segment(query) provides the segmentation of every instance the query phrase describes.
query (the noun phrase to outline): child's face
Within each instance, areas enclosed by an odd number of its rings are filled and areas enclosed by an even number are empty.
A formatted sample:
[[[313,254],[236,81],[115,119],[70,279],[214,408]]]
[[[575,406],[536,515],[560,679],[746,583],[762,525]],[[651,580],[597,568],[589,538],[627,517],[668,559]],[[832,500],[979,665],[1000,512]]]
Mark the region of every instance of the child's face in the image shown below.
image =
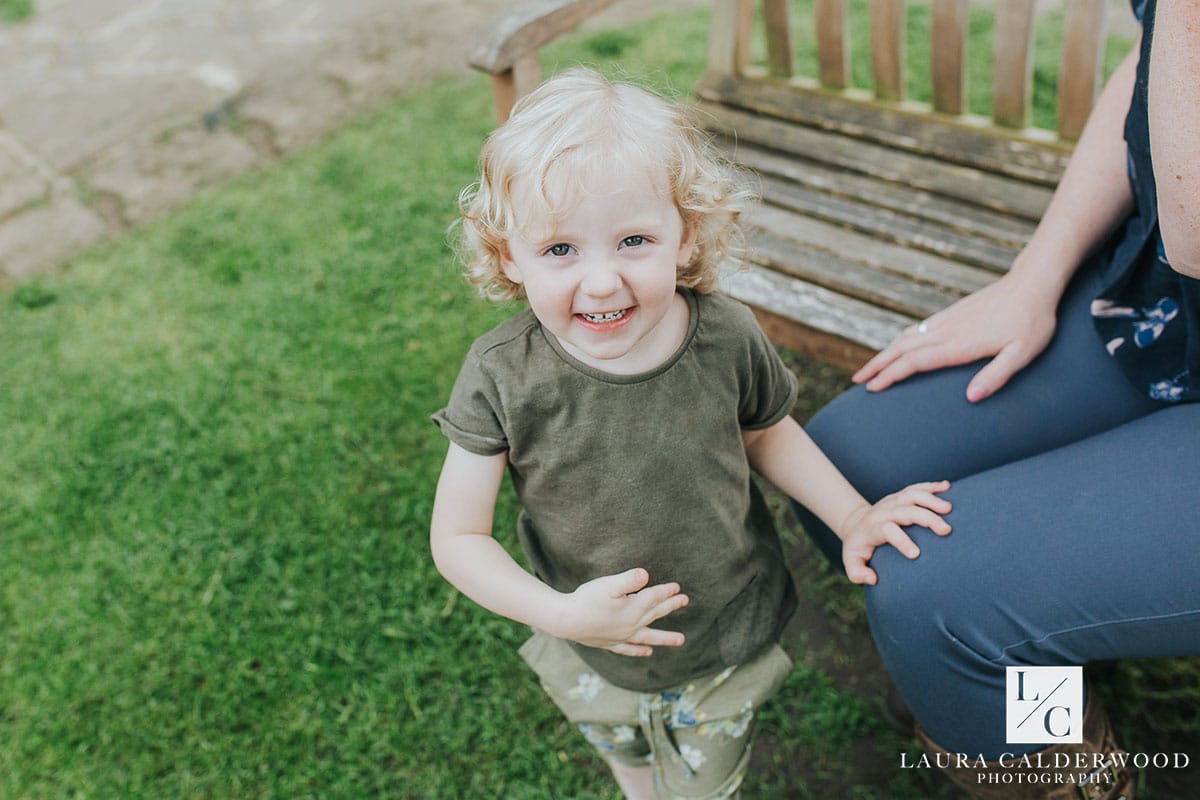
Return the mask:
[[[592,182],[575,205],[559,217],[552,231],[553,220],[533,219],[528,212],[539,207],[530,201],[527,187],[518,182],[513,191],[519,233],[510,238],[502,269],[510,280],[522,285],[534,314],[571,355],[604,371],[627,374],[652,369],[672,355],[680,341],[680,313],[684,331],[687,324],[687,304],[676,298],[677,268],[689,262],[695,235],[686,227],[672,199],[658,190],[648,176],[640,175],[612,175]]]

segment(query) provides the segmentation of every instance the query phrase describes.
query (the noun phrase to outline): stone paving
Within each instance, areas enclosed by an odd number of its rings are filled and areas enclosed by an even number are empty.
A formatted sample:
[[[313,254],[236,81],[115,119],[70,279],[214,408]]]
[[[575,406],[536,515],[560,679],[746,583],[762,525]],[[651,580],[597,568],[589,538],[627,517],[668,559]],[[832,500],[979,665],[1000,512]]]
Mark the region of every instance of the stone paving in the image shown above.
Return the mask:
[[[259,167],[330,132],[351,115],[443,74],[467,72],[464,55],[470,37],[490,16],[511,4],[503,0],[108,0],[37,0],[35,15],[21,24],[0,26],[0,265],[5,276],[19,279],[63,263],[82,248],[156,216],[188,199],[197,190]]]
[[[0,24],[0,281],[25,278],[60,265],[87,246],[120,233],[183,203],[198,190],[260,167],[329,133],[351,116],[439,76],[468,73],[464,57],[471,35],[513,0],[36,0],[34,16],[16,25]],[[657,0],[619,3],[594,24],[598,26],[626,23],[640,15],[702,4],[705,0]]]

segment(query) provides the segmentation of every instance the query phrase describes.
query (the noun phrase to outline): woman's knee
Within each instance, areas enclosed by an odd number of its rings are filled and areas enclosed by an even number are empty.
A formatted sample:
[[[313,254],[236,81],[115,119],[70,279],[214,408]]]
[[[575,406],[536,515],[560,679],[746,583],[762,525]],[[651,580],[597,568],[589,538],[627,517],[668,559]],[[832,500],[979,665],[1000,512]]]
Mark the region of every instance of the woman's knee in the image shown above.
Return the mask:
[[[942,645],[941,620],[946,595],[944,588],[937,585],[937,578],[914,563],[905,563],[904,557],[896,558],[878,551],[871,564],[879,577],[876,585],[866,588],[865,599],[871,630],[890,670],[902,672],[910,662],[930,657]]]
[[[893,675],[902,686],[914,679],[934,684],[970,673],[982,677],[994,667],[990,653],[989,618],[995,613],[968,569],[960,569],[947,554],[937,552],[946,542],[934,539],[923,542],[915,530],[912,534],[922,547],[922,555],[912,562],[893,550],[878,552],[872,564],[879,576],[878,583],[866,591],[866,604],[872,632],[880,652]]]

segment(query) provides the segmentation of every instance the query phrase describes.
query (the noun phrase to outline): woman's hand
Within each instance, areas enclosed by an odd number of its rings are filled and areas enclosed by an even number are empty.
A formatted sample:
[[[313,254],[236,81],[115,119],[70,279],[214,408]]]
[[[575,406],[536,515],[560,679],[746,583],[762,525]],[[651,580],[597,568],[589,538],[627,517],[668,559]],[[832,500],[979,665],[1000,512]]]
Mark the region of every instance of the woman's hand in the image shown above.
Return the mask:
[[[962,299],[918,325],[909,327],[858,371],[852,378],[856,383],[865,383],[868,391],[880,391],[915,374],[968,363],[988,357],[993,358],[970,381],[965,395],[970,402],[978,402],[995,393],[1015,374],[1031,362],[1050,342],[1056,327],[1056,307],[1059,296],[1055,291],[1040,291],[1026,283],[1021,283],[1010,273],[992,284]]]
[[[1042,352],[1053,336],[1058,303],[1074,271],[1129,213],[1134,204],[1127,173],[1127,154],[1123,130],[1136,75],[1138,52],[1137,43],[1113,73],[1095,105],[1073,155],[1032,239],[1016,258],[1009,273],[996,282],[905,331],[852,377],[857,383],[866,383],[868,391],[880,391],[916,373],[992,358],[969,382],[966,399],[975,403],[997,392],[1010,378]]]

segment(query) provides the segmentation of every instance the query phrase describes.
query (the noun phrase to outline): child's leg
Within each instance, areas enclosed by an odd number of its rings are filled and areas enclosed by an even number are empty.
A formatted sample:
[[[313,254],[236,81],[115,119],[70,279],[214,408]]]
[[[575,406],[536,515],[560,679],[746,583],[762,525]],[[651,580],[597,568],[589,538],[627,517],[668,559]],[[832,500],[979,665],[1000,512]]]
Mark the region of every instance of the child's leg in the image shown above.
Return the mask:
[[[654,777],[652,767],[648,764],[633,766],[613,761],[608,762],[616,781],[627,800],[655,800]]]
[[[654,761],[653,768],[657,800],[727,800],[737,797],[747,772],[754,736],[754,711],[748,709],[735,718],[709,721],[700,726],[672,727],[650,732]]]
[[[631,717],[629,725],[611,725],[591,723],[578,723],[578,727],[586,739],[597,751],[609,766],[617,783],[627,800],[655,800],[654,777],[651,765],[651,749],[636,720]]]
[[[650,747],[639,727],[639,710],[643,694],[610,684],[597,674],[573,651],[568,643],[537,631],[521,648],[520,655],[538,675],[542,687],[571,723],[575,723],[585,738],[609,765],[618,784],[628,799],[637,800],[654,798],[652,771],[649,766]]]
[[[751,661],[667,691],[643,694],[613,686],[596,674],[562,641],[537,632],[521,649],[521,655],[538,674],[544,689],[610,766],[619,786],[628,798],[656,798],[660,800],[725,800],[736,797],[748,764],[756,708],[776,693],[794,666],[790,658],[777,644]]]
[[[792,661],[777,644],[751,661],[713,676],[695,680],[677,689],[646,696],[641,708],[641,730],[648,740],[652,755],[657,796],[661,800],[726,800],[737,797],[749,764],[758,707],[777,692],[792,670]]]
[[[708,720],[701,726],[686,713],[680,715],[663,696],[677,698],[687,696],[682,691],[648,695],[640,727],[580,724],[579,728],[608,764],[618,785],[628,800],[724,800],[735,797],[745,776],[753,735],[754,710],[745,709],[732,718]],[[673,712],[687,723],[676,727],[672,720]],[[704,715],[704,711],[696,707],[695,714]]]

